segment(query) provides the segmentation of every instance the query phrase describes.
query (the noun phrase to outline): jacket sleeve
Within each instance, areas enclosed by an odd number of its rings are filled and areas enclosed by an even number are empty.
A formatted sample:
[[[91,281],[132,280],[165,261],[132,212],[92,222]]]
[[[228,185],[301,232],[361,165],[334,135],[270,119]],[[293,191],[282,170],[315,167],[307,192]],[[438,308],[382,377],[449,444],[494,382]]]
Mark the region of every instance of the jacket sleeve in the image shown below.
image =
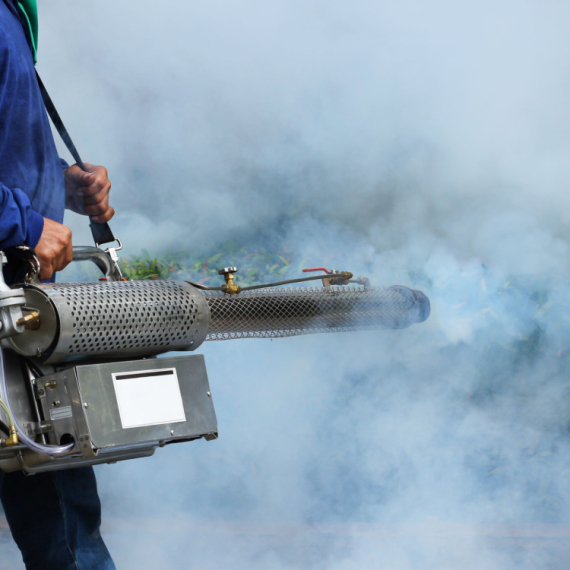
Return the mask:
[[[29,199],[25,193],[17,188],[8,188],[0,182],[0,249],[3,249],[24,244],[30,247],[35,247],[40,239],[44,224],[44,218],[32,209]]]

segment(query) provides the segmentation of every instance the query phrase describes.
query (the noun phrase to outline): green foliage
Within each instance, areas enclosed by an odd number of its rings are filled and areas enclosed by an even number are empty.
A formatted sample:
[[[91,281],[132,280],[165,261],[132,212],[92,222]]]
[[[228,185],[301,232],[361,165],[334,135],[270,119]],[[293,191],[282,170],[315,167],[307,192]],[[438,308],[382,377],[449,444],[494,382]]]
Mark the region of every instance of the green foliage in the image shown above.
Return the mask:
[[[146,249],[142,249],[142,256],[132,256],[128,259],[124,258],[120,260],[120,267],[124,277],[129,280],[166,279],[181,270],[181,266],[169,256],[165,258],[152,258]]]
[[[220,252],[203,255],[186,252],[182,254],[167,254],[159,258],[152,258],[147,251],[143,250],[142,255],[121,259],[120,265],[125,277],[130,280],[178,278],[185,279],[209,286],[216,286],[222,284],[223,280],[217,273],[220,268],[228,266],[237,266],[236,282],[243,286],[260,284],[287,278],[290,273],[297,274],[301,272],[302,263],[285,245],[273,246],[236,246],[235,241],[220,245]]]

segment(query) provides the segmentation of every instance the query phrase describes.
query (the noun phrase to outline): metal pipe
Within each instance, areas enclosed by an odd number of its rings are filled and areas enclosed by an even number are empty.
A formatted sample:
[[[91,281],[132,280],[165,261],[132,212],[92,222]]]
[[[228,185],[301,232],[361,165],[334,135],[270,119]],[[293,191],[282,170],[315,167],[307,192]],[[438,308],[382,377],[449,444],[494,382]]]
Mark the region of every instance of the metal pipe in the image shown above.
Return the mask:
[[[121,281],[121,275],[116,273],[117,271],[108,254],[97,247],[89,246],[73,246],[73,261],[91,261],[97,266],[109,281]]]
[[[266,284],[239,287],[239,293],[243,292],[268,288],[304,282],[329,279],[334,280],[334,279],[343,280],[348,283],[353,274],[346,274],[351,276],[346,278],[343,274],[326,274],[320,275],[279,281]],[[223,286],[211,287],[188,281],[188,283],[202,291],[224,291]]]
[[[148,356],[174,350],[194,350],[205,340],[219,340],[239,338],[273,338],[315,333],[404,328],[427,319],[430,311],[429,301],[423,293],[401,286],[377,289],[366,286],[349,286],[270,288],[247,291],[234,295],[211,291],[199,291],[185,281],[148,281],[45,284],[25,288],[30,307],[40,307],[41,316],[39,328],[27,330],[9,339],[11,345],[20,355],[41,357],[48,365],[83,356],[111,359]]]
[[[206,340],[222,340],[238,338],[272,338],[314,333],[383,329],[400,329],[426,320],[430,312],[430,300],[422,293],[400,285],[382,289],[358,287],[265,289],[230,296],[213,292],[202,292],[210,308],[211,318]]]

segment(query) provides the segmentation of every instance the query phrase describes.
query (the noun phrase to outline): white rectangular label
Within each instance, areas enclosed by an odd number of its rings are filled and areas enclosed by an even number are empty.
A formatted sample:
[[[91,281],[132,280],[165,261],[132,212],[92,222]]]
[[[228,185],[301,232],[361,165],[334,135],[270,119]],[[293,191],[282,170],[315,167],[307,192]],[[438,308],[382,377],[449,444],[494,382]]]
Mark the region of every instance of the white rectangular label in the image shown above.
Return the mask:
[[[113,373],[112,375],[121,421],[123,428],[130,428],[180,422],[186,421],[182,398],[176,368],[129,372]]]

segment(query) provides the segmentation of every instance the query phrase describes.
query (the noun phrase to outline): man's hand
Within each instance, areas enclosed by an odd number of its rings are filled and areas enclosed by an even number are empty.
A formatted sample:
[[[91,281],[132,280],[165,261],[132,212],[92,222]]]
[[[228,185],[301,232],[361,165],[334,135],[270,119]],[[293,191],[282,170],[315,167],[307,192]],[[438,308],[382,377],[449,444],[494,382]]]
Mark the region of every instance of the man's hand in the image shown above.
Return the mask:
[[[101,223],[109,221],[114,216],[114,210],[109,204],[109,194],[111,187],[111,183],[108,178],[107,170],[101,166],[84,163],[85,171],[75,164],[64,171],[66,194],[66,207],[77,213],[90,216],[93,221]]]
[[[48,219],[44,217],[44,227],[39,241],[35,247],[35,253],[40,263],[40,280],[49,279],[55,271],[61,270],[71,262],[73,257],[72,246],[72,232],[68,227]]]

